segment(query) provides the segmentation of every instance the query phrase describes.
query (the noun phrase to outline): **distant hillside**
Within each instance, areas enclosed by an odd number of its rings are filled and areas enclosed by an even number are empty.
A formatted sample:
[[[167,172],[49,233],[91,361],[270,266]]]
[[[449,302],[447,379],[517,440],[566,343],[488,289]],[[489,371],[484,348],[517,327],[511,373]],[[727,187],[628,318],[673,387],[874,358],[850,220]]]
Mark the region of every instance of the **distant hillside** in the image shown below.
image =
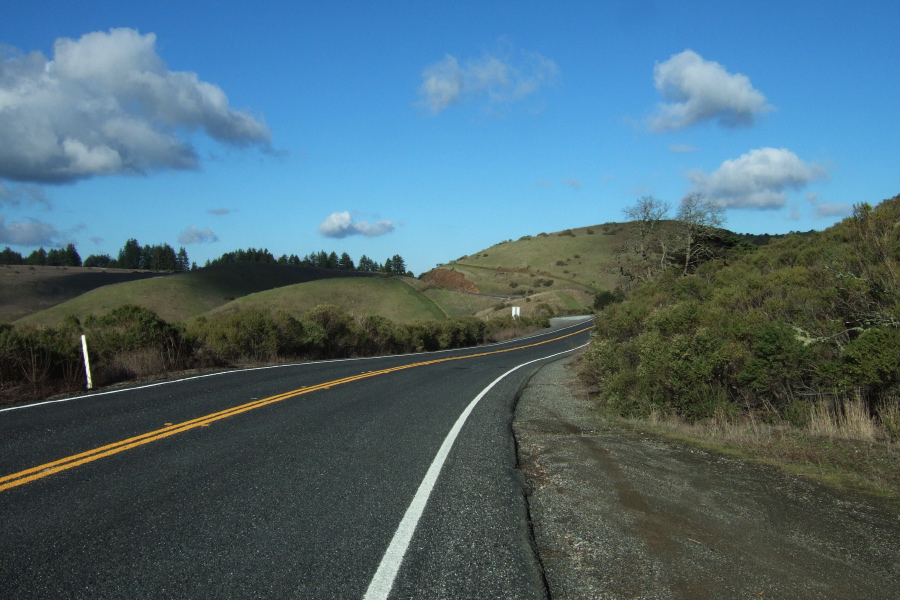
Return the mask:
[[[181,321],[216,308],[246,295],[292,284],[339,277],[368,278],[381,276],[372,273],[261,263],[233,263],[216,265],[194,271],[175,274],[149,273],[149,278],[96,288],[57,305],[17,320],[15,324],[30,325],[46,325],[60,322],[70,314],[82,319],[90,314],[101,314],[124,304],[135,304],[153,311],[169,322]],[[25,304],[33,297],[26,295],[18,301]]]
[[[100,269],[83,267],[31,266],[25,265],[2,265],[0,269],[0,322],[11,322],[34,313],[51,307],[103,286],[160,276],[164,274],[148,271],[135,271],[123,269]]]
[[[321,303],[339,304],[353,314],[381,314],[398,321],[477,315],[485,318],[508,313],[511,306],[520,306],[524,317],[590,311],[597,293],[613,291],[622,284],[620,253],[629,238],[633,238],[635,223],[610,223],[507,240],[458,259],[422,275],[419,280],[403,279],[406,283],[343,283],[360,277],[392,281],[377,273],[255,262],[223,263],[179,274],[105,269],[42,267],[0,267],[0,319],[28,325],[56,324],[71,314],[81,319],[90,314],[101,314],[128,302],[150,309],[169,322],[179,322],[218,309],[226,310],[257,304],[285,309],[295,314]],[[760,244],[778,236],[742,236]],[[338,278],[342,283],[293,286]],[[260,295],[271,289],[281,292]]]
[[[558,310],[575,311],[579,309],[589,310],[595,293],[614,289],[620,284],[616,254],[631,228],[630,224],[611,223],[523,237],[518,240],[502,242],[484,250],[460,258],[424,274],[421,279],[440,289],[512,298],[507,304],[522,306],[526,314],[536,310],[538,305],[544,305],[541,310],[551,307]]]
[[[445,319],[446,315],[437,304],[418,291],[415,286],[402,278],[353,278],[328,279],[290,285],[247,295],[215,309],[212,313],[233,312],[249,308],[285,311],[298,318],[304,313],[322,304],[336,305],[355,317],[378,315],[399,323],[424,320]]]

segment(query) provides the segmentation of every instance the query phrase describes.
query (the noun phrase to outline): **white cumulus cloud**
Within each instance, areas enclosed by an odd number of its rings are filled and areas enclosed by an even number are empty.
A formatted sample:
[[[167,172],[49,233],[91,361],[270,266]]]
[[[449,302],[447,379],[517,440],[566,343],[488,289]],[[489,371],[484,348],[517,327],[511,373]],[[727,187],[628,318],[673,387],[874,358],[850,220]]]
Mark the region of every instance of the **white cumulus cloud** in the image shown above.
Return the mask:
[[[58,244],[60,234],[53,226],[33,219],[26,222],[11,222],[7,225],[4,217],[0,215],[0,243],[9,245],[28,246],[54,246]]]
[[[705,60],[693,50],[686,50],[654,66],[654,83],[665,102],[660,103],[657,114],[651,118],[650,128],[657,131],[679,130],[704,121],[717,120],[720,125],[731,128],[752,125],[756,116],[770,111],[775,108],[768,104],[764,95],[753,87],[746,75],[729,73],[720,63]]]
[[[216,85],[199,80],[197,73],[170,71],[155,50],[156,35],[122,28],[86,34],[79,39],[59,38],[54,45],[53,58],[49,60],[38,51],[25,55],[0,53],[0,178],[16,181],[42,183],[64,183],[95,176],[119,173],[140,174],[159,169],[194,169],[199,163],[193,147],[178,135],[180,131],[200,130],[221,143],[239,146],[255,145],[268,151],[271,133],[265,124],[244,111],[231,109],[225,92]]]
[[[179,243],[184,244],[190,244],[208,242],[216,242],[220,238],[208,227],[201,230],[194,226],[190,226],[180,233],[178,237]]]
[[[493,103],[505,103],[517,101],[535,93],[543,86],[554,81],[559,69],[554,62],[536,53],[522,53],[515,57],[498,57],[487,54],[478,59],[470,59],[461,65],[457,58],[448,54],[441,60],[427,67],[422,74],[422,82],[418,90],[421,99],[420,104],[436,114],[461,101],[482,97]]]
[[[323,236],[333,238],[342,238],[353,235],[362,235],[370,237],[375,237],[387,234],[393,231],[395,227],[391,220],[381,220],[373,224],[365,221],[355,222],[351,214],[347,211],[333,213],[322,222],[319,227],[319,231]]]
[[[827,174],[825,167],[803,161],[792,151],[767,147],[753,150],[737,158],[724,161],[718,169],[708,174],[698,169],[692,171],[687,175],[694,185],[694,190],[725,207],[738,208],[775,209],[783,207],[787,201],[786,189],[800,190],[812,181],[825,178]]]

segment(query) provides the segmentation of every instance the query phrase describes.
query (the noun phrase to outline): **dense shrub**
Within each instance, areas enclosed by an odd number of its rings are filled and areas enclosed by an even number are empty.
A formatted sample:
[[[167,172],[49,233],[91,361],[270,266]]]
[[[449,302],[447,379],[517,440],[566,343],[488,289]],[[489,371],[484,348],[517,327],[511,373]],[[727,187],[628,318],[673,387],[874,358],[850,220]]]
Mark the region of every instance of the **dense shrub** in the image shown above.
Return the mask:
[[[809,399],[860,397],[867,402],[871,414],[895,414],[900,391],[900,195],[874,208],[858,205],[853,216],[822,233],[785,236],[752,253],[736,245],[738,252],[701,265],[689,276],[671,270],[634,289],[626,301],[616,304],[608,294],[596,299],[594,306],[602,311],[580,372],[606,403],[623,414],[646,415],[654,410],[671,411],[691,419],[740,410],[760,410],[794,421],[802,419]]]
[[[188,331],[198,348],[197,358],[204,364],[224,365],[247,362],[266,362],[275,360],[280,356],[295,356],[301,354],[305,344],[309,344],[308,333],[301,323],[285,312],[272,313],[256,309],[249,309],[239,312],[198,318],[188,326]],[[321,337],[314,334],[314,343]]]
[[[85,319],[82,329],[89,339],[92,369],[96,383],[101,384],[186,368],[192,361],[192,348],[181,327],[170,324],[148,309],[133,305],[123,305],[100,317],[90,316]]]
[[[254,308],[200,317],[185,325],[167,323],[150,310],[128,304],[101,316],[89,316],[82,325],[72,316],[59,326],[40,328],[17,328],[0,323],[0,401],[21,400],[84,388],[85,382],[80,336],[85,333],[89,340],[93,379],[99,385],[197,367],[226,366],[294,360],[353,357],[438,350],[476,345],[527,333],[529,329],[549,326],[546,319],[495,318],[488,323],[472,317],[448,320],[398,324],[379,316],[354,317],[335,305],[321,305],[297,318],[283,311],[273,312]]]
[[[29,394],[40,394],[55,388],[71,390],[85,383],[80,341],[80,332],[73,322],[69,321],[55,328],[23,328],[17,329],[5,324],[0,325],[0,390],[16,388],[25,384]]]

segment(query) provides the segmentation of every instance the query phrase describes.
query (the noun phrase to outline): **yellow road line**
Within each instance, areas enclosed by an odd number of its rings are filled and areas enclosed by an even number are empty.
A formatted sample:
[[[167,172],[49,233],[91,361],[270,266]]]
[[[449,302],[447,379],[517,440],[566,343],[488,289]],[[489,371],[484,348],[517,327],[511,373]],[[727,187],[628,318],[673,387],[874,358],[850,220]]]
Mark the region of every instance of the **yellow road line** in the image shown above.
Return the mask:
[[[8,475],[0,477],[0,492],[50,475],[140,446],[200,427],[204,427],[213,422],[291,398],[340,385],[402,370],[451,361],[460,360],[514,351],[537,346],[560,340],[587,331],[589,327],[559,337],[526,345],[463,356],[448,357],[393,367],[376,371],[369,371],[361,374],[297,389],[244,404],[149,432]]]

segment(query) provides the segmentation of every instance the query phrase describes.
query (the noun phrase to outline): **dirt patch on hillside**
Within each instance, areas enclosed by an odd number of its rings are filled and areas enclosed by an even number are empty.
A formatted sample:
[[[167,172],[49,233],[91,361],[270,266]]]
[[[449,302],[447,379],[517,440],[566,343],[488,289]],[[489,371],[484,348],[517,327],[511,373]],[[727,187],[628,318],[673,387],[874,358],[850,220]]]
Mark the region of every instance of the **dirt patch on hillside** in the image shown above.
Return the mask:
[[[546,573],[551,598],[565,598],[894,598],[900,588],[900,513],[886,504],[867,496],[835,491],[772,467],[721,455],[654,436],[621,429],[600,419],[594,405],[575,386],[564,360],[542,367],[521,396],[514,423],[521,468],[526,475],[535,542]]]
[[[474,293],[480,293],[479,288],[472,282],[465,278],[463,274],[457,271],[442,269],[434,269],[422,275],[422,280],[439,288],[451,291]]]
[[[5,265],[0,267],[0,322],[11,322],[34,313],[51,307],[102,286],[167,275],[171,273],[119,269],[104,269],[85,267],[59,267],[51,266]]]

